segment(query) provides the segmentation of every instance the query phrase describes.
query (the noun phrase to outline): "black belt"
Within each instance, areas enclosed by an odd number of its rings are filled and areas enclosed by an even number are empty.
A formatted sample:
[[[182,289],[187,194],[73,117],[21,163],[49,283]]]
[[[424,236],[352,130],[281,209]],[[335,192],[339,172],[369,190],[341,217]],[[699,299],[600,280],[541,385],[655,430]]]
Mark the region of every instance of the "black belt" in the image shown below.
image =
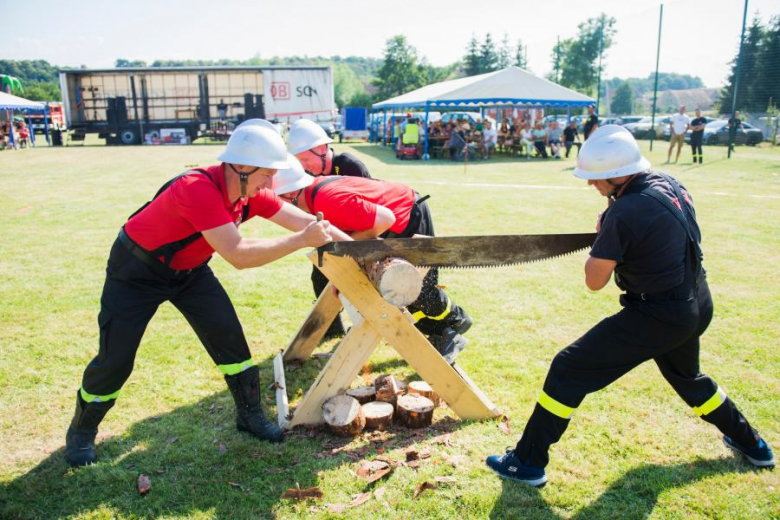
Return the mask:
[[[693,290],[690,288],[686,289],[676,288],[665,292],[653,293],[637,293],[626,291],[626,296],[632,300],[637,300],[655,302],[674,300],[687,300],[693,298]]]
[[[165,278],[174,279],[180,279],[190,274],[195,269],[200,266],[191,269],[183,270],[176,270],[169,267],[164,264],[150,253],[130,238],[125,231],[123,227],[120,231],[118,238],[128,251],[152,269],[157,274]]]

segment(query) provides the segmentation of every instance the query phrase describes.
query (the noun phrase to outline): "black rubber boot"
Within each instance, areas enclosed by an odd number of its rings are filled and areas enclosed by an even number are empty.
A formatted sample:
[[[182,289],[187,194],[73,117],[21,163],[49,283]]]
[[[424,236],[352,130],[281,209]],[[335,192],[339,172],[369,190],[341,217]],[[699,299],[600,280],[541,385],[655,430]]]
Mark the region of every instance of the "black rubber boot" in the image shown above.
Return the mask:
[[[266,418],[260,403],[259,370],[258,366],[254,366],[236,375],[226,375],[225,379],[235,402],[237,410],[237,430],[247,432],[262,440],[267,440],[273,442],[281,442],[283,438],[283,432],[277,424]]]
[[[95,451],[95,439],[98,431],[98,427],[108,411],[116,403],[113,399],[106,402],[96,402],[86,403],[81,397],[80,392],[77,392],[77,400],[75,413],[66,435],[65,457],[70,466],[78,467],[96,463],[97,459]]]

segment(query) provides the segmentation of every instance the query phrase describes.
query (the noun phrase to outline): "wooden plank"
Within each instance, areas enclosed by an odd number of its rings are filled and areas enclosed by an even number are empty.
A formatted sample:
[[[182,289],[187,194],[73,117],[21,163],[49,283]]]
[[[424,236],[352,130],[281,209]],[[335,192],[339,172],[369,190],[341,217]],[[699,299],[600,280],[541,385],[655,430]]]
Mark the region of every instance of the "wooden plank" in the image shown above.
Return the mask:
[[[324,336],[328,328],[341,310],[342,306],[340,301],[331,289],[333,284],[329,283],[320,295],[305,321],[285,351],[283,356],[284,362],[296,359],[304,360],[309,358]]]
[[[275,387],[276,385],[276,397],[278,417],[278,423],[280,427],[284,429],[288,422],[287,416],[289,412],[288,398],[287,394],[283,359],[282,352],[281,350],[273,360]]]
[[[325,253],[321,270],[339,289],[344,295],[387,342],[396,349],[399,353],[454,411],[461,419],[486,419],[499,415],[497,408],[475,387],[456,372],[413,325],[404,311],[384,301],[355,261],[348,257],[339,257]],[[309,254],[310,261],[317,262],[317,256],[315,251]]]
[[[348,389],[379,343],[380,337],[372,325],[361,318],[359,322],[355,322],[303,398],[289,423],[289,428],[303,424],[318,424],[323,422],[322,405],[329,398],[344,392]]]

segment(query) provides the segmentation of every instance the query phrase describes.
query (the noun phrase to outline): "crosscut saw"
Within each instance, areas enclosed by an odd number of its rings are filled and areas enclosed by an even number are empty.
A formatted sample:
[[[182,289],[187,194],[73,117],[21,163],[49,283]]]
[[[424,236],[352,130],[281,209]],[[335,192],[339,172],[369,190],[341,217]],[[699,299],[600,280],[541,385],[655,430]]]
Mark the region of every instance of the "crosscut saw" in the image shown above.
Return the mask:
[[[362,263],[379,261],[392,257],[401,258],[416,266],[427,267],[454,268],[485,267],[510,265],[538,261],[560,256],[591,247],[595,241],[596,233],[574,234],[510,235],[399,238],[336,242],[332,242],[318,248],[319,265],[322,266],[322,256],[325,252],[337,256],[348,256]]]

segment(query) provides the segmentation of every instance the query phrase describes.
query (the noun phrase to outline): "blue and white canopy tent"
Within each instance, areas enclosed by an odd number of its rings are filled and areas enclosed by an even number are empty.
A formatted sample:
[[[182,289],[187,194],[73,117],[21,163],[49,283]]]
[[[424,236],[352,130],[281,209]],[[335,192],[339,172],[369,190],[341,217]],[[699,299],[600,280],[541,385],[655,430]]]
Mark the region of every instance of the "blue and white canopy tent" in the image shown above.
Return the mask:
[[[424,108],[426,113],[424,128],[425,146],[425,158],[428,153],[428,114],[432,108],[475,108],[482,109],[487,107],[526,108],[553,108],[562,109],[581,108],[595,103],[594,99],[534,75],[523,69],[513,66],[499,71],[428,85],[413,91],[372,105],[373,112],[383,112],[384,127],[386,132],[387,112],[415,108]]]
[[[19,111],[25,114],[29,112],[43,112],[44,116],[45,130],[47,142],[50,144],[49,132],[47,119],[48,111],[45,104],[32,101],[0,91],[0,111],[9,111],[8,121],[9,125],[9,139],[12,146],[15,144],[13,119],[12,115],[14,111]],[[30,132],[30,137],[34,145],[34,131],[29,120],[26,122]]]

